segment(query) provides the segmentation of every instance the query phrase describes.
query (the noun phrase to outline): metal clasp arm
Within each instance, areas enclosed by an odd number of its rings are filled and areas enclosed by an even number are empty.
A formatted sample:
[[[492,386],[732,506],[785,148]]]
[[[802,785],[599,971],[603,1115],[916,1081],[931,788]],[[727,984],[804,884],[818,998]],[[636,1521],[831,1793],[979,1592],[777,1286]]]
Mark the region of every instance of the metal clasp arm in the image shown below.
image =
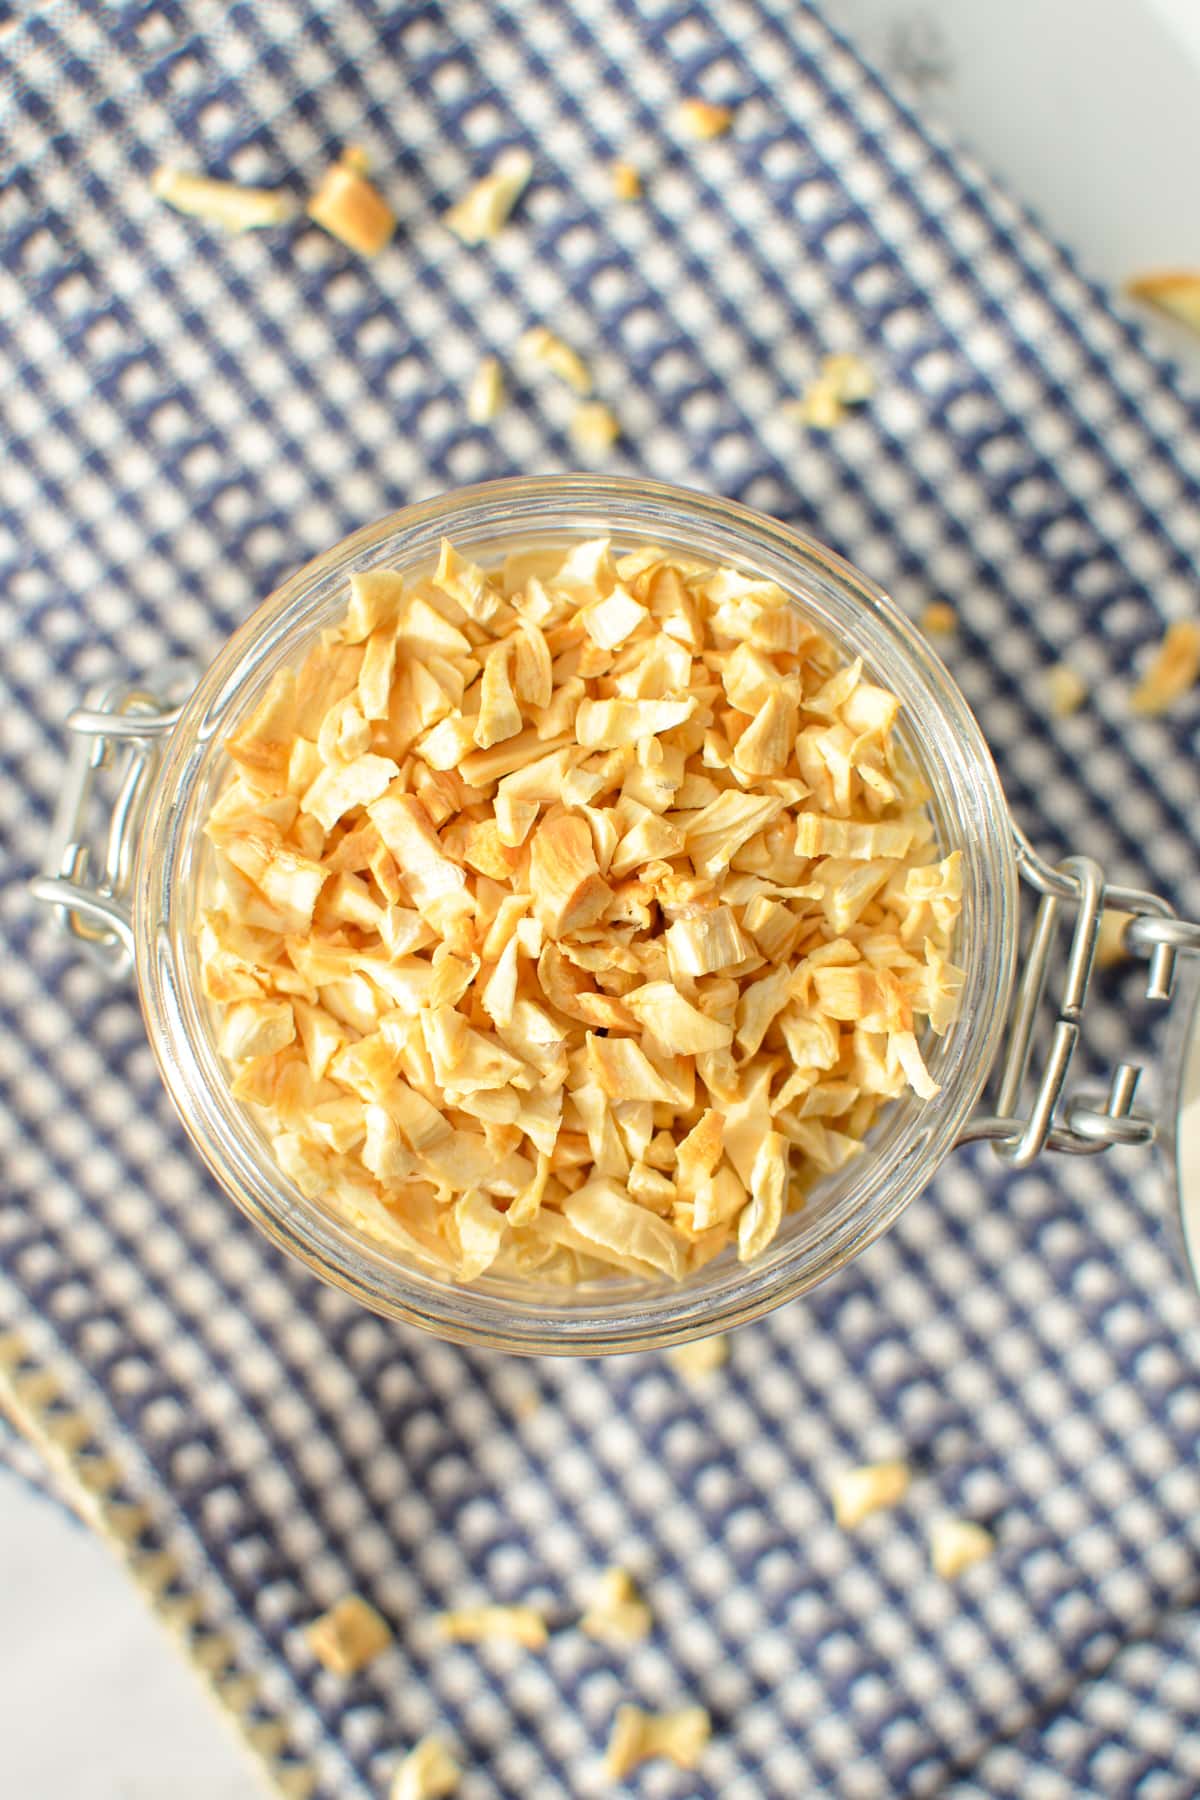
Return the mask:
[[[989,1141],[1010,1166],[1024,1168],[1045,1148],[1080,1155],[1094,1154],[1112,1146],[1149,1143],[1155,1135],[1155,1121],[1133,1110],[1140,1066],[1122,1061],[1114,1070],[1107,1095],[1065,1094],[1069,1072],[1079,1041],[1102,915],[1107,909],[1133,914],[1123,936],[1127,950],[1149,957],[1146,996],[1164,1002],[1172,995],[1177,952],[1200,952],[1200,925],[1178,919],[1167,902],[1153,894],[1106,884],[1100,866],[1089,858],[1075,856],[1054,867],[1043,860],[1015,825],[1020,874],[1041,897],[1013,1009],[993,1112],[970,1121],[958,1141]],[[1026,1109],[1020,1103],[1031,1078],[1037,1024],[1041,1016],[1064,907],[1075,907],[1075,920],[1064,979],[1045,1058]]]
[[[39,875],[29,884],[34,897],[52,906],[58,927],[114,979],[124,978],[132,966],[134,945],[129,899],[139,829],[162,741],[175,725],[187,693],[194,684],[195,672],[187,663],[172,664],[141,684],[116,683],[94,691],[66,720],[72,746]],[[101,771],[112,766],[118,770],[118,783],[99,856],[88,841],[88,818]]]

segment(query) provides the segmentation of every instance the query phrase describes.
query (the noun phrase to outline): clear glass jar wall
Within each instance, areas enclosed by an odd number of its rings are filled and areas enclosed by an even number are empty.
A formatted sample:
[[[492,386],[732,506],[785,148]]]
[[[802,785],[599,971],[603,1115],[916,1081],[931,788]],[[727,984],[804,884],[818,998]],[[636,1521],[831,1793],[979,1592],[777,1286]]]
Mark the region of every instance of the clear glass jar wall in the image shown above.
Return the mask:
[[[170,739],[149,805],[135,879],[134,918],[139,983],[150,1039],[166,1085],[200,1154],[231,1197],[275,1242],[369,1307],[452,1339],[527,1353],[596,1354],[662,1346],[741,1324],[813,1286],[860,1253],[925,1186],[971,1112],[998,1051],[1012,979],[1016,925],[1016,868],[1007,809],[987,747],[966,702],[925,642],[878,588],[823,547],[740,506],[649,483],[566,475],[491,483],[409,508],[347,539],[290,579],[234,635],[199,684]],[[902,699],[902,740],[929,784],[940,847],[965,851],[965,883],[958,958],[967,972],[959,1015],[946,1037],[931,1047],[930,1067],[942,1090],[931,1103],[905,1098],[889,1106],[862,1156],[818,1187],[762,1257],[744,1266],[727,1253],[680,1286],[613,1279],[571,1290],[491,1279],[463,1287],[400,1261],[388,1247],[348,1228],[329,1207],[304,1199],[281,1174],[250,1116],[231,1097],[199,984],[193,922],[205,864],[204,818],[230,771],[221,746],[253,708],[276,669],[299,661],[314,636],[344,612],[348,574],[379,565],[417,572],[433,564],[442,536],[485,565],[519,545],[568,546],[598,534],[611,537],[617,551],[648,543],[761,573],[779,583],[831,638]]]

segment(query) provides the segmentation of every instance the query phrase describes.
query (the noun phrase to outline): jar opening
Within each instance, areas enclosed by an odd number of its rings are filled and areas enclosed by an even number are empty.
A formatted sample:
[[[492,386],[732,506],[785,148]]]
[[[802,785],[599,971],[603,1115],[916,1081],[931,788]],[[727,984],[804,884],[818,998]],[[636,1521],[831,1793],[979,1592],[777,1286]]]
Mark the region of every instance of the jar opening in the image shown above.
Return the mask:
[[[446,1337],[519,1351],[589,1353],[653,1347],[740,1324],[808,1288],[846,1263],[886,1228],[928,1180],[973,1108],[995,1056],[1006,1015],[1014,954],[1016,870],[1007,813],[991,758],[967,703],[923,640],[878,588],[820,545],[736,505],[652,483],[555,476],[489,484],[408,509],[346,540],[293,577],[232,638],[193,694],[170,745],[149,808],[136,879],[135,924],[140,984],[152,1045],[187,1130],[216,1175],[246,1213],[277,1242],[376,1311],[423,1325]],[[902,700],[899,740],[926,781],[940,851],[965,851],[959,961],[966,973],[958,1017],[944,1038],[930,1042],[930,1070],[942,1091],[928,1103],[905,1097],[889,1104],[859,1158],[820,1184],[761,1257],[743,1266],[727,1253],[677,1288],[621,1279],[556,1292],[497,1277],[462,1287],[397,1260],[395,1251],[348,1228],[328,1206],[303,1199],[281,1176],[250,1118],[230,1095],[197,976],[192,924],[204,865],[203,821],[227,773],[222,743],[251,712],[277,668],[296,662],[306,643],[343,614],[347,575],[378,566],[414,571],[434,563],[442,536],[479,562],[494,563],[511,547],[564,546],[603,534],[622,550],[648,544],[769,578],[783,588],[830,639]]]

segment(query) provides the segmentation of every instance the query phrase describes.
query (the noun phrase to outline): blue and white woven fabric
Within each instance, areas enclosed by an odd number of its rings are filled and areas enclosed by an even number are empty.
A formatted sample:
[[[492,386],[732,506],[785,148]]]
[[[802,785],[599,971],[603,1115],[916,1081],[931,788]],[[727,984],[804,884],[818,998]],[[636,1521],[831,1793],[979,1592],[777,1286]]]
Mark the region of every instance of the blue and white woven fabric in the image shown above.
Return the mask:
[[[352,528],[418,496],[497,474],[570,466],[567,391],[520,384],[493,426],[468,423],[463,391],[479,360],[543,320],[584,351],[623,431],[612,466],[719,491],[800,524],[846,553],[913,610],[947,599],[962,621],[946,655],[989,735],[1017,813],[1040,846],[1095,854],[1112,873],[1196,906],[1196,704],[1140,722],[1127,706],[1134,664],[1196,597],[1200,467],[1196,414],[1128,323],[976,168],[911,115],[801,0],[426,0],[423,4],[43,0],[0,32],[0,408],[4,930],[0,1357],[9,1401],[178,1633],[285,1793],[351,1800],[381,1794],[399,1749],[438,1729],[467,1766],[466,1800],[602,1793],[599,1758],[616,1703],[708,1705],[715,1735],[695,1778],[656,1764],[632,1780],[638,1793],[742,1800],[927,1796],[1189,1800],[1200,1788],[1200,1308],[1171,1253],[1161,1169],[1148,1159],[1049,1162],[1007,1179],[987,1152],[959,1154],[886,1240],[818,1294],[739,1334],[726,1368],[690,1385],[662,1358],[531,1364],[461,1352],[371,1318],[275,1255],[213,1188],[189,1153],[154,1074],[132,991],[112,990],[33,917],[24,891],[62,774],[62,717],[99,675],[210,652],[284,573]],[[227,238],[154,202],[148,178],[164,162],[307,192],[343,144],[362,145],[400,221],[395,244],[368,264],[306,225]],[[481,1599],[532,1599],[569,1620],[591,1575],[616,1562],[637,1572],[657,1621],[652,1639],[620,1656],[565,1628],[541,1654],[435,1643],[430,1614]],[[317,1669],[302,1624],[348,1588],[368,1594],[396,1629],[395,1647],[349,1683]],[[511,224],[493,244],[468,251],[439,222],[447,205],[513,141],[533,150],[536,175]],[[879,376],[878,396],[831,435],[803,434],[783,407],[831,349],[862,350]],[[909,1502],[849,1537],[832,1523],[828,1486],[840,1466],[897,1453],[918,1468]],[[929,1572],[928,1530],[940,1512],[992,1520],[997,1553],[953,1587]],[[728,136],[685,143],[672,112],[686,94],[734,104]],[[1039,680],[1066,657],[1090,685],[1083,711],[1049,724]],[[1124,1048],[1129,979],[1107,976],[1093,1031],[1103,1058]],[[643,170],[642,204],[609,198],[615,156]]]

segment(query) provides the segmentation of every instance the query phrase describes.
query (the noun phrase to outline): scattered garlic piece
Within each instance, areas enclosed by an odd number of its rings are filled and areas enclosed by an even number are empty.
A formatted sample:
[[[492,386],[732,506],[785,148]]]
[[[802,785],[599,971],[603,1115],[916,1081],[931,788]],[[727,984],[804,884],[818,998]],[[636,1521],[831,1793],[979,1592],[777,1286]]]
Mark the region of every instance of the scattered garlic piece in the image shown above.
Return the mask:
[[[432,1735],[420,1740],[404,1758],[395,1772],[389,1791],[389,1800],[445,1800],[457,1787],[461,1772],[457,1763],[441,1740]]]
[[[788,416],[805,426],[818,430],[831,430],[844,419],[846,411],[833,387],[819,379],[811,383],[799,400],[787,403],[786,409]]]
[[[519,341],[518,350],[524,360],[541,364],[573,388],[583,398],[592,392],[592,379],[589,369],[580,354],[544,326],[536,326],[529,329]]]
[[[832,1492],[833,1507],[837,1523],[844,1529],[854,1529],[874,1512],[892,1507],[902,1501],[909,1489],[911,1477],[909,1467],[901,1461],[891,1461],[861,1466],[844,1472],[835,1482]]]
[[[945,1580],[955,1580],[967,1570],[992,1554],[995,1544],[993,1534],[978,1522],[956,1518],[943,1518],[936,1521],[931,1529],[930,1546],[931,1562],[935,1572]]]
[[[945,602],[932,602],[925,608],[920,621],[923,631],[930,636],[948,635],[954,632],[958,625],[958,616],[953,607]]]
[[[620,435],[619,423],[610,409],[603,402],[591,401],[580,405],[574,410],[569,423],[569,432],[575,447],[582,453],[590,457],[601,457],[610,450]]]
[[[714,103],[701,98],[693,97],[682,101],[677,110],[677,117],[680,127],[690,136],[700,139],[712,139],[727,133],[734,119],[731,106]]]
[[[649,1634],[652,1624],[652,1615],[629,1572],[623,1568],[615,1567],[607,1570],[598,1578],[590,1603],[580,1619],[580,1626],[588,1635],[610,1644],[623,1645],[641,1640]]]
[[[1172,623],[1168,628],[1145,674],[1131,696],[1132,710],[1147,716],[1160,715],[1193,686],[1200,672],[1200,623],[1185,620]]]
[[[296,198],[284,191],[245,186],[164,166],[157,168],[151,179],[151,189],[155,196],[178,211],[212,223],[234,232],[280,225],[294,218],[299,210]]]
[[[846,409],[857,406],[869,398],[875,389],[875,378],[870,366],[860,357],[848,351],[825,356],[818,373],[799,400],[788,404],[786,411],[800,423],[814,429],[832,430],[846,415]]]
[[[1097,935],[1095,954],[1096,967],[1105,968],[1112,967],[1128,959],[1130,954],[1124,943],[1124,933],[1134,914],[1114,909],[1105,909],[1102,914]]]
[[[1200,271],[1191,270],[1154,271],[1127,282],[1127,290],[1132,297],[1150,303],[1175,318],[1194,331],[1200,332]]]
[[[481,360],[475,372],[467,392],[466,407],[468,417],[473,424],[489,424],[500,412],[505,397],[503,375],[499,360],[494,356],[487,356]]]
[[[392,1640],[391,1630],[376,1610],[359,1595],[352,1593],[345,1596],[326,1612],[310,1623],[305,1633],[310,1649],[325,1668],[338,1675],[349,1675],[357,1672],[389,1646]]]
[[[498,157],[490,173],[474,184],[444,215],[444,222],[466,245],[475,246],[494,239],[507,221],[533,173],[533,159],[529,152],[522,147],[511,147]]]
[[[1066,664],[1059,664],[1051,667],[1046,674],[1046,688],[1051,716],[1058,718],[1068,717],[1079,709],[1087,695],[1087,688],[1081,676]]]
[[[617,161],[612,164],[611,173],[613,191],[616,198],[622,201],[635,201],[642,197],[642,183],[640,175],[635,166],[626,161]]]
[[[670,1360],[685,1377],[700,1377],[713,1373],[727,1362],[729,1354],[729,1339],[723,1334],[716,1334],[672,1347],[667,1353]]]
[[[644,1761],[660,1757],[670,1760],[683,1770],[695,1770],[711,1735],[711,1718],[705,1707],[692,1706],[660,1714],[648,1713],[636,1705],[623,1704],[617,1709],[605,1757],[605,1772],[612,1780],[621,1780]]]
[[[483,1605],[443,1612],[437,1615],[435,1622],[439,1635],[452,1642],[513,1641],[532,1651],[543,1649],[548,1639],[548,1630],[543,1616],[529,1605]]]
[[[348,149],[337,163],[329,168],[308,204],[308,215],[316,224],[353,250],[368,257],[377,254],[391,240],[396,224],[395,215],[378,190],[366,177],[366,158],[360,150]]]
[[[826,357],[822,365],[820,378],[830,386],[843,404],[853,406],[865,402],[874,393],[876,384],[873,370],[861,356],[848,352],[838,352]]]

